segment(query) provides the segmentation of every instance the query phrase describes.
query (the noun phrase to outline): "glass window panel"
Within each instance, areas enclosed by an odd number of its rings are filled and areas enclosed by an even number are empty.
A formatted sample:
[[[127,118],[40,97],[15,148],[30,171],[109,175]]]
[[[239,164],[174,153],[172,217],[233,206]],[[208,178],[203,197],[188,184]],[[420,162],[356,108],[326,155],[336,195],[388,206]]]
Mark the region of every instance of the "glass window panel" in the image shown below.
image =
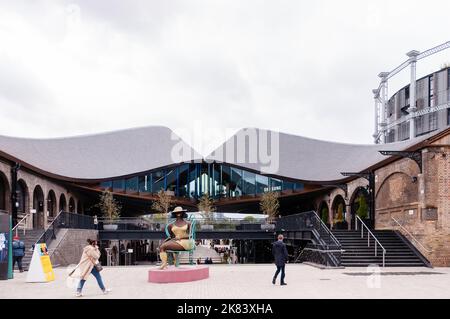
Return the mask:
[[[283,185],[283,190],[292,190],[296,189],[294,187],[294,183],[287,181],[283,181],[282,187]]]
[[[114,180],[113,183],[113,191],[124,191],[125,189],[125,180],[123,179],[119,180]]]
[[[102,188],[111,188],[113,183],[111,182],[113,181],[104,181],[106,182],[101,182],[100,185]]]
[[[157,171],[152,173],[152,192],[155,193],[159,192],[161,190],[165,190],[164,188],[165,184],[164,183],[165,175],[163,170],[159,171]]]
[[[281,191],[282,189],[282,181],[278,179],[271,178],[270,181],[271,185],[270,185],[271,187],[271,191]]]
[[[172,169],[168,169],[166,175],[166,190],[174,193],[174,195],[178,195],[176,194],[177,182],[177,169],[175,168],[170,168]]]
[[[262,194],[269,191],[269,178],[265,176],[257,175],[256,176],[256,191],[258,194]]]
[[[151,174],[146,175],[140,176],[139,177],[139,192],[143,192],[144,193],[146,192],[151,193]]]
[[[223,165],[222,164],[221,181],[221,193],[223,197],[230,197],[231,195],[231,169],[229,166]]]
[[[126,191],[129,192],[137,192],[138,190],[138,177],[133,177],[126,180]]]
[[[256,174],[250,172],[244,171],[243,174],[243,194],[246,195],[254,195],[256,191],[255,178],[256,180]]]
[[[191,198],[195,198],[198,197],[198,184],[197,169],[197,165],[195,164],[191,165],[190,164],[189,181],[189,194]]]
[[[189,185],[188,181],[189,173],[189,164],[183,164],[179,169],[179,181],[178,192],[178,196],[183,197],[187,197],[189,193]]]
[[[209,168],[208,170],[209,166],[208,164],[202,164],[204,165],[199,165],[201,171],[200,172],[201,189],[199,195],[200,196],[202,196],[204,194],[209,194],[210,186],[209,173],[208,175]]]
[[[231,193],[231,197],[238,197],[242,195],[242,170],[234,168],[231,168],[231,183],[230,187]]]
[[[213,172],[212,181],[213,197],[219,197],[221,194],[221,172],[220,165],[216,164],[213,164]]]

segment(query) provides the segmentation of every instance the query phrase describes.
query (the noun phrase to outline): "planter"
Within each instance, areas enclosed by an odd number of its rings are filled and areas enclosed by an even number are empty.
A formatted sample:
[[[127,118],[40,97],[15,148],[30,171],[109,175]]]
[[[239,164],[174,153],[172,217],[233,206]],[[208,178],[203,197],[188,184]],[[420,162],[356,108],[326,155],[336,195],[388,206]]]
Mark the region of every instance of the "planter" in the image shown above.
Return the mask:
[[[275,230],[275,224],[261,224],[261,230]]]
[[[104,224],[103,227],[104,230],[113,231],[117,230],[118,229],[118,225],[116,224]]]
[[[201,230],[214,230],[214,225],[201,225]]]

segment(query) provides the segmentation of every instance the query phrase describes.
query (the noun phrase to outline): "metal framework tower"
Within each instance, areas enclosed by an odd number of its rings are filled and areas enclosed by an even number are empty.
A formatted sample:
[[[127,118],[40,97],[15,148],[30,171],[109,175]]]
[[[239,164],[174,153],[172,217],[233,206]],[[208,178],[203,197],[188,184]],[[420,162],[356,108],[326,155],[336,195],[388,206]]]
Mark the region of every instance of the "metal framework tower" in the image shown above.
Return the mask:
[[[375,130],[373,135],[375,144],[386,143],[389,130],[397,125],[406,121],[410,121],[410,132],[409,137],[414,138],[416,134],[415,129],[415,119],[419,116],[426,114],[435,112],[441,109],[448,108],[448,103],[418,112],[416,105],[416,66],[418,61],[450,48],[450,41],[437,46],[423,52],[413,50],[407,53],[408,59],[390,72],[383,72],[378,75],[381,80],[378,88],[373,90],[375,102]],[[405,117],[388,123],[387,109],[388,105],[388,80],[396,75],[410,65],[410,100],[409,107],[407,110],[409,114]]]

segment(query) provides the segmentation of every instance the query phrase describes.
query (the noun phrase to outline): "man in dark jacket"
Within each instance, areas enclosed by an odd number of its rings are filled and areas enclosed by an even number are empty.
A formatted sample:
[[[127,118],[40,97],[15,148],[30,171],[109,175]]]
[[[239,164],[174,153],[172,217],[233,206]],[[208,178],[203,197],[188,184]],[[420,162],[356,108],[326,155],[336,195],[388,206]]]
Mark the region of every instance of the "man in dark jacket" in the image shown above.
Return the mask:
[[[288,254],[286,246],[283,242],[284,238],[282,234],[278,235],[278,241],[274,242],[273,245],[272,251],[277,269],[273,278],[272,283],[274,284],[276,283],[276,279],[281,270],[281,285],[288,285],[284,282],[285,276],[285,264],[288,260]]]
[[[25,245],[20,239],[18,236],[14,236],[12,245],[13,255],[13,270],[16,262],[17,260],[18,267],[20,272],[23,272],[22,263],[22,259],[25,254]]]

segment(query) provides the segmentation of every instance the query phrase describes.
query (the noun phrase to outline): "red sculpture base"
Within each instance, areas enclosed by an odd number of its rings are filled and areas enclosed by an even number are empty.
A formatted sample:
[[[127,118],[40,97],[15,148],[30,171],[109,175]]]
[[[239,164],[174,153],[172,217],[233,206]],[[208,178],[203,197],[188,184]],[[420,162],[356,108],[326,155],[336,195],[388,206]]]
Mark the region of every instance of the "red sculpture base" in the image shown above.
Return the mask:
[[[209,268],[205,266],[187,266],[183,265],[178,267],[170,266],[163,270],[157,268],[149,270],[148,275],[148,282],[159,283],[173,283],[188,282],[206,279],[209,278]]]

